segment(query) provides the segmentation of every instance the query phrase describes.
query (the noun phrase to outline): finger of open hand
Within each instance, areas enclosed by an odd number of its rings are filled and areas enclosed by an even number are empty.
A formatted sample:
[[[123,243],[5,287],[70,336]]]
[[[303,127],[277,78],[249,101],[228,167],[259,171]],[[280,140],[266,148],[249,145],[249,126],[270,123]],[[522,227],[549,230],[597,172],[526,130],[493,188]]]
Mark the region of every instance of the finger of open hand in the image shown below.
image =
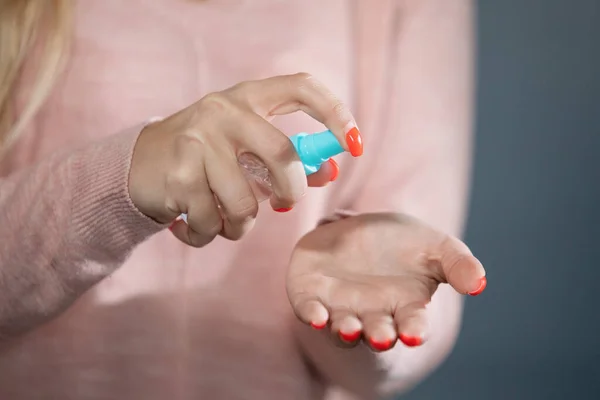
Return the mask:
[[[355,312],[349,308],[345,307],[343,308],[339,308],[332,310],[330,318],[330,326],[332,338],[335,343],[343,347],[352,347],[357,345],[360,341],[362,330],[362,323]]]
[[[391,314],[383,311],[372,311],[360,315],[363,326],[363,334],[371,349],[379,352],[391,349],[395,344],[397,340],[397,333],[394,320]]]
[[[399,340],[409,347],[414,347],[419,346],[425,342],[428,330],[427,315],[424,304],[419,303],[407,304],[409,305],[399,306],[394,312],[394,320],[396,324]]]
[[[296,296],[292,306],[297,317],[303,322],[310,325],[316,329],[324,329],[329,320],[329,311],[317,297],[309,295],[304,295],[300,294]]]

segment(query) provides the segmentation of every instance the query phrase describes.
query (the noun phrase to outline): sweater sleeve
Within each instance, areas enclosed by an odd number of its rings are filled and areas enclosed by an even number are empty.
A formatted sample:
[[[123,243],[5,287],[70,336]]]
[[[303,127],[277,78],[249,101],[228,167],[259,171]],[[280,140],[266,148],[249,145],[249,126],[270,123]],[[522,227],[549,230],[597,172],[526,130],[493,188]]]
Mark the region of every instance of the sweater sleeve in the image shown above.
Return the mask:
[[[403,17],[392,20],[397,22],[391,34],[392,45],[388,76],[383,83],[389,91],[381,102],[369,101],[382,107],[369,109],[379,116],[378,140],[367,143],[369,133],[375,125],[358,121],[365,135],[365,153],[360,162],[363,169],[359,171],[360,179],[350,179],[344,183],[342,200],[336,205],[353,213],[339,213],[324,221],[331,222],[354,213],[386,211],[407,213],[417,217],[440,230],[457,236],[461,235],[465,217],[471,156],[471,130],[473,85],[472,62],[473,39],[472,34],[472,0],[440,1],[423,1],[405,0],[396,2],[396,13]],[[353,349],[337,349],[324,334],[299,326],[299,338],[308,358],[332,390],[344,393],[340,398],[373,399],[407,390],[421,380],[442,362],[452,349],[459,330],[462,310],[462,297],[447,285],[441,285],[428,307],[429,333],[427,343],[417,348],[408,348],[399,343],[391,350],[376,354],[361,345]],[[371,66],[368,62],[360,73],[368,82]],[[333,393],[328,399],[338,399]],[[382,94],[383,90],[370,92]]]
[[[128,178],[132,154],[141,126],[71,152],[54,155],[32,167],[18,172],[0,180],[0,338],[25,332],[55,316],[66,308],[79,296],[122,264],[134,247],[164,227],[139,212],[131,201],[128,191]]]

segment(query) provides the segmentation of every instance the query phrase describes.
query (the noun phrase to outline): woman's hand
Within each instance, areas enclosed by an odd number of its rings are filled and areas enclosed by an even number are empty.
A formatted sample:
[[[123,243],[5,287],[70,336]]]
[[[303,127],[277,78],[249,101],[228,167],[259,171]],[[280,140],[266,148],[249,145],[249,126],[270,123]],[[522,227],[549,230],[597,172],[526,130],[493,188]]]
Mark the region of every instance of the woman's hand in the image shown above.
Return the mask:
[[[185,243],[198,247],[206,245],[218,234],[233,240],[239,239],[252,227],[258,211],[258,202],[250,184],[238,164],[238,156],[247,152],[257,156],[268,168],[272,185],[271,205],[277,211],[289,210],[303,195],[308,184],[321,187],[333,177],[335,163],[324,163],[322,170],[312,175],[308,182],[302,164],[289,139],[281,132],[268,122],[274,116],[303,111],[328,127],[337,137],[343,147],[355,156],[362,154],[362,142],[351,113],[327,88],[306,73],[241,83],[221,92],[209,94],[196,103],[164,120],[149,125],[142,132],[134,149],[129,185],[131,199],[141,212],[162,223],[172,222],[182,213],[187,213],[187,223],[179,222],[172,226],[173,233]]]
[[[418,346],[427,339],[427,325],[425,308],[440,283],[449,283],[458,293],[476,295],[482,292],[487,284],[484,268],[463,242],[440,232],[411,217],[400,214],[382,213],[355,216],[318,227],[300,240],[293,253],[287,279],[288,296],[295,312],[302,321],[318,329],[328,326],[336,342],[341,345],[354,346],[363,338],[373,350],[382,351],[393,347],[398,338],[407,346]]]

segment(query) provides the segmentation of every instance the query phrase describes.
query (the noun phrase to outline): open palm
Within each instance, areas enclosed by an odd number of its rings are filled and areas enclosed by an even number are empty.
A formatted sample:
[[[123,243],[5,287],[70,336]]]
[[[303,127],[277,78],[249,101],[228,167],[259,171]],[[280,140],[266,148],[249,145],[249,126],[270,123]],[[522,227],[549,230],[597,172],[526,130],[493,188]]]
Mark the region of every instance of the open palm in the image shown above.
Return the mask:
[[[409,216],[391,213],[359,215],[321,226],[310,232],[299,241],[293,253],[287,277],[287,292],[294,311],[301,320],[317,329],[329,327],[342,343],[351,346],[363,339],[377,352],[391,348],[398,338],[407,346],[416,346],[425,342],[427,325],[425,308],[440,283],[449,283],[458,293],[476,295],[485,289],[486,281],[484,268],[462,241],[442,233]]]

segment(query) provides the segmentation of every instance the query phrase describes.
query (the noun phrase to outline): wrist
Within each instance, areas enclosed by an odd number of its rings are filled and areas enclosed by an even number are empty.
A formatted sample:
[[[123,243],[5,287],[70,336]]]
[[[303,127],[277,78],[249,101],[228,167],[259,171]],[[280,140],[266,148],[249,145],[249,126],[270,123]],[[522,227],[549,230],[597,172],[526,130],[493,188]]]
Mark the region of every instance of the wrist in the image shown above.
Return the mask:
[[[156,184],[161,181],[160,177],[153,173],[149,173],[149,171],[156,171],[158,168],[152,168],[151,164],[157,165],[161,163],[154,155],[153,144],[154,138],[159,134],[161,117],[152,117],[145,122],[141,127],[132,151],[130,168],[128,178],[128,184],[129,196],[133,204],[140,212],[150,219],[160,224],[169,224],[177,217],[172,215],[168,211],[161,200],[165,198],[160,188],[165,185]]]

